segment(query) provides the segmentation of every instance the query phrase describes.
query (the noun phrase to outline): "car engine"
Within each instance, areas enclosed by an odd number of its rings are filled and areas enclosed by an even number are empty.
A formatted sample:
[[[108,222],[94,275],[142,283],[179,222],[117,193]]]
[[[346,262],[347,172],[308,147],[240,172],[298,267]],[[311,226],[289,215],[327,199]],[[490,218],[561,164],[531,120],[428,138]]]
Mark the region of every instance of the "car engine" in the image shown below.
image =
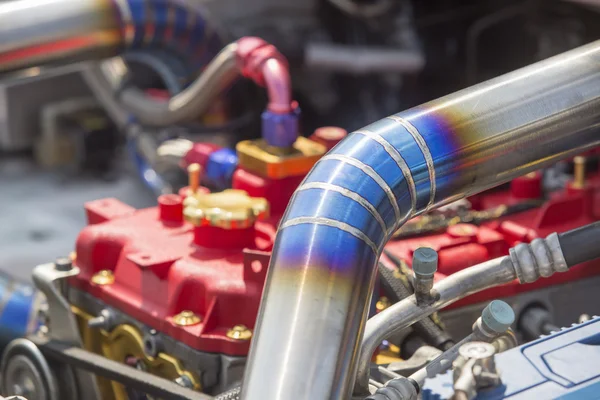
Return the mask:
[[[74,159],[104,171],[124,149],[143,181],[156,195],[156,206],[138,209],[116,198],[100,198],[81,205],[88,222],[74,241],[73,251],[33,268],[30,284],[0,274],[0,340],[4,347],[0,361],[0,393],[12,400],[137,400],[168,399],[263,400],[594,399],[600,386],[599,318],[600,286],[600,41],[591,41],[598,25],[597,3],[513,1],[499,8],[497,2],[452,1],[427,7],[415,1],[324,0],[311,2],[142,0],[15,0],[0,2],[0,72],[26,74],[7,76],[6,87],[29,87],[35,95],[37,84],[78,81],[78,91],[33,100],[43,130],[16,141],[23,119],[6,112],[1,147],[35,141],[33,155],[43,166]],[[504,23],[508,40],[537,49],[524,57],[503,57],[489,32]],[[58,65],[54,72],[28,80],[27,70]],[[445,36],[422,28],[452,23]],[[434,84],[442,75],[453,76],[455,87]]]

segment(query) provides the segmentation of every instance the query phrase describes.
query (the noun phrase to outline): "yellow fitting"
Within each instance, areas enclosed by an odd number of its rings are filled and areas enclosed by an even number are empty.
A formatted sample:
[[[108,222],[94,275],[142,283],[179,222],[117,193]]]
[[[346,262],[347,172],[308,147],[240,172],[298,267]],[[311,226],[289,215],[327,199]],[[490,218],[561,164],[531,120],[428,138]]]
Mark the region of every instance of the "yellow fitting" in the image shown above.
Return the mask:
[[[383,297],[380,297],[376,304],[376,309],[379,313],[380,312],[384,310],[390,306],[391,304],[390,300],[386,297],[382,296]]]
[[[269,146],[263,139],[242,141],[237,144],[236,148],[238,155],[239,165],[243,168],[256,173],[264,177],[279,179],[287,177],[303,175],[307,173],[322,156],[327,152],[327,148],[321,144],[303,137],[298,137],[292,148],[288,149],[276,149]]]
[[[102,286],[105,285],[110,285],[114,283],[115,279],[113,272],[110,270],[101,270],[92,276],[91,281],[94,284]]]
[[[173,321],[176,325],[181,326],[190,326],[198,324],[202,321],[200,316],[199,316],[193,312],[188,310],[184,310],[178,314],[173,317]]]
[[[267,217],[269,212],[269,206],[267,200],[263,198],[258,198],[250,197],[244,190],[228,189],[222,192],[205,194],[197,194],[193,196],[188,196],[184,201],[184,216],[187,221],[197,226],[213,226],[225,229],[238,229],[251,227],[257,219],[262,219]]]
[[[231,329],[229,329],[226,335],[228,338],[237,340],[244,341],[251,339],[252,335],[252,331],[244,325],[236,325]]]

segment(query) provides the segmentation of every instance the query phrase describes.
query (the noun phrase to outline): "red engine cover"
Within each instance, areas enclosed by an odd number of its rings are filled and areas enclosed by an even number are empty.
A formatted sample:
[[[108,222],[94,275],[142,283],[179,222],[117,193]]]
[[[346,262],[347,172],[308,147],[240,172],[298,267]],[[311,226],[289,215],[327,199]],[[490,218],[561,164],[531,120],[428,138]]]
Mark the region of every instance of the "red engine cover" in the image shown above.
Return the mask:
[[[81,232],[77,242],[77,263],[82,272],[72,280],[72,284],[152,327],[202,351],[239,355],[247,355],[249,343],[228,338],[225,333],[235,325],[242,324],[254,328],[270,253],[279,216],[256,224],[250,233],[254,243],[250,249],[241,249],[242,243],[247,243],[247,231],[236,234],[220,229],[199,231],[181,219],[181,206],[179,197],[162,198],[158,207],[138,211],[111,198],[85,204],[90,225]],[[442,233],[390,242],[386,249],[409,264],[414,250],[421,246],[433,247],[439,254],[439,271],[435,279],[441,279],[450,274],[489,259],[506,255],[510,247],[556,231],[561,232],[595,221],[600,213],[600,202],[595,194],[600,185],[599,178],[590,180],[586,189],[568,189],[561,193],[556,193],[541,207],[504,217],[481,225],[454,225]],[[515,282],[476,294],[456,303],[453,307],[509,296],[525,291],[578,279],[600,273],[597,263],[590,263],[526,286]],[[540,196],[540,178],[538,174],[514,180],[510,189],[495,190],[470,198],[475,209],[488,209],[503,204],[509,205]],[[267,195],[271,202],[286,204],[291,194],[291,180],[269,181],[255,179],[241,169],[236,176],[236,185],[255,195]],[[176,325],[171,318],[183,310],[190,310],[202,317],[201,324],[186,327]],[[115,283],[99,287],[89,281],[96,272],[107,269],[114,271]],[[212,243],[220,246],[202,247],[195,243]],[[381,260],[392,268],[391,262],[385,255]],[[280,204],[273,209],[279,211],[284,209]],[[198,234],[210,235],[199,240]]]
[[[218,248],[205,248],[194,244],[195,227],[183,220],[177,221],[172,212],[173,202],[156,207],[137,211],[115,199],[105,199],[85,204],[90,225],[81,232],[77,241],[77,265],[82,271],[70,283],[144,323],[198,350],[236,355],[247,355],[250,342],[231,339],[225,335],[228,330],[239,323],[253,329],[258,309],[275,232],[274,222],[257,222],[254,230],[254,247],[250,249],[237,248],[234,243]],[[191,326],[178,326],[172,321],[173,316],[184,310],[191,310],[202,318],[202,323]],[[115,278],[114,284],[101,286],[90,283],[92,276],[100,270],[112,270]],[[228,231],[213,229],[204,232],[212,240],[228,244]]]
[[[600,177],[589,179],[584,189],[576,189],[569,186],[565,191],[553,193],[541,207],[503,217],[479,226],[464,224],[452,226],[442,233],[389,242],[385,249],[411,265],[412,254],[415,249],[422,246],[430,247],[438,251],[439,265],[435,279],[439,280],[460,270],[497,257],[507,255],[510,248],[520,243],[527,243],[536,238],[546,237],[549,233],[566,231],[597,221],[600,216],[600,198],[596,194],[600,188]],[[457,308],[465,305],[507,297],[533,290],[600,274],[600,263],[596,261],[583,264],[564,273],[556,274],[549,278],[543,278],[532,284],[520,284],[516,281],[475,294],[455,303],[447,308]],[[540,176],[538,174],[516,179],[507,189],[502,188],[486,192],[470,198],[472,205],[479,210],[491,209],[501,205],[509,205],[540,196]],[[392,262],[386,257],[382,257],[382,263],[394,269]]]

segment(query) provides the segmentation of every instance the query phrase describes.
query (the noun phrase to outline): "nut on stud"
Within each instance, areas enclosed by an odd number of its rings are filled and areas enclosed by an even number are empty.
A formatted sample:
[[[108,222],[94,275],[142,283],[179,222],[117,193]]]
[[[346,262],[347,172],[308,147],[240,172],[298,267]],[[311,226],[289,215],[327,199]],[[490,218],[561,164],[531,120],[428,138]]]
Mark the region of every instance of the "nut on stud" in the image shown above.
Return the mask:
[[[252,331],[244,325],[236,325],[231,329],[229,329],[226,335],[228,338],[237,340],[244,341],[251,339],[252,335]]]
[[[193,312],[188,310],[184,310],[178,314],[173,317],[173,321],[176,325],[181,326],[190,326],[198,324],[203,320],[198,315]]]
[[[376,304],[376,309],[379,313],[380,312],[384,310],[390,306],[391,304],[390,300],[386,297],[382,296],[383,297],[380,297]]]
[[[93,283],[97,285],[103,286],[104,285],[110,285],[114,283],[115,279],[113,272],[110,270],[101,270],[92,276],[91,281]]]

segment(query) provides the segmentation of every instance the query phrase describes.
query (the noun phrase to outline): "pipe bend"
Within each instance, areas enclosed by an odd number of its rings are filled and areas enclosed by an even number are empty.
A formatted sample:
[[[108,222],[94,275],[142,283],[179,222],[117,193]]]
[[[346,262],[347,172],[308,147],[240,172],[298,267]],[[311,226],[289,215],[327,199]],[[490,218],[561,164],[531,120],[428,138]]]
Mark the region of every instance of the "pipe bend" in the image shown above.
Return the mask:
[[[376,261],[391,233],[406,220],[426,210],[484,190],[600,144],[597,128],[600,112],[600,41],[580,48],[379,121],[351,134],[318,162],[295,193],[282,220],[274,248],[242,392],[243,400],[282,400],[292,395],[299,400],[340,400],[349,398],[356,375],[357,361],[375,279]]]

